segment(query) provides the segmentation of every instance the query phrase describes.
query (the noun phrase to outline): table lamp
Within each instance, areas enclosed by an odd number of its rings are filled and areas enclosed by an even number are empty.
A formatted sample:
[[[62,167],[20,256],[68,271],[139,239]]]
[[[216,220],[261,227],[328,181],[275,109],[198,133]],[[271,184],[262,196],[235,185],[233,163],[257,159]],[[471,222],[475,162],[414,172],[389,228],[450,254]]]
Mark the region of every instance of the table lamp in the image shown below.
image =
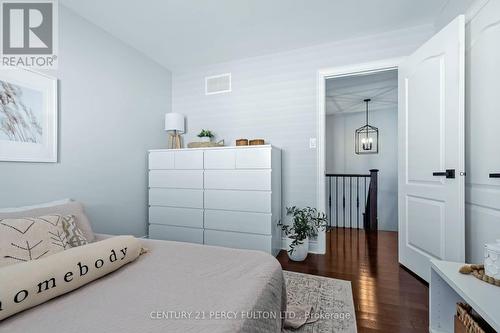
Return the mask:
[[[185,126],[184,115],[177,113],[171,113],[165,113],[165,129],[169,134],[169,149],[177,149],[181,148],[181,141],[180,134],[183,134],[185,131]]]

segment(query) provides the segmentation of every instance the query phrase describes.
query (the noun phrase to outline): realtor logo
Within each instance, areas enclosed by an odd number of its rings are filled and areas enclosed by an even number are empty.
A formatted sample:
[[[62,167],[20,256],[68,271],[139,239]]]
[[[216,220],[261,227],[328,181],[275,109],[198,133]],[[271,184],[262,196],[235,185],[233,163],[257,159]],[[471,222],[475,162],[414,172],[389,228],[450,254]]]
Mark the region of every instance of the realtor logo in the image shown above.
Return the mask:
[[[13,0],[0,0],[1,6],[2,30],[1,37],[2,55],[1,66],[18,67],[56,68],[57,60],[56,50],[57,42],[57,4],[56,0],[17,1]]]

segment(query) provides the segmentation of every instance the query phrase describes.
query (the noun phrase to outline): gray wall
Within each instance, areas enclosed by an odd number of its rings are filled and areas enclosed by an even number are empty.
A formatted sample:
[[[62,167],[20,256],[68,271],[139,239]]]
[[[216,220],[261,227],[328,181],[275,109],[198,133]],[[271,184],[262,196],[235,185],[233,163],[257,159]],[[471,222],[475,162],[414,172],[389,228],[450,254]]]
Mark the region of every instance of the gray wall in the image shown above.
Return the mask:
[[[95,230],[101,232],[142,235],[146,233],[147,200],[146,193],[146,149],[165,147],[166,135],[162,129],[164,113],[171,110],[171,73],[102,30],[61,6],[60,11],[59,69],[51,74],[59,78],[59,164],[0,162],[0,207],[7,207],[31,204],[68,197],[83,201]]]
[[[398,231],[398,187],[397,180],[398,176],[397,165],[397,135],[398,131],[397,112],[398,112],[396,104],[393,108],[378,110],[370,112],[370,124],[379,129],[379,154],[356,155],[354,151],[355,146],[354,139],[354,131],[365,123],[365,113],[361,112],[330,115],[326,116],[326,169],[328,173],[345,173],[368,174],[370,169],[379,169],[378,195],[378,225],[380,230]],[[356,208],[356,192],[353,191],[352,206]],[[360,194],[364,192],[364,184],[359,185]],[[345,205],[349,206],[349,200],[347,196]],[[361,213],[365,205],[361,202]],[[339,201],[339,212],[341,207]]]
[[[269,142],[283,149],[283,205],[317,205],[317,151],[309,148],[309,138],[317,137],[317,75],[318,69],[366,62],[400,56],[408,55],[432,35],[433,26],[426,26],[329,44],[320,45],[287,52],[251,58],[204,67],[173,72],[173,111],[186,114],[188,123],[186,141],[192,140],[201,128],[211,129],[217,133],[217,139],[226,139],[226,144],[233,145],[236,138],[264,138]],[[232,72],[232,93],[204,96],[204,76]]]

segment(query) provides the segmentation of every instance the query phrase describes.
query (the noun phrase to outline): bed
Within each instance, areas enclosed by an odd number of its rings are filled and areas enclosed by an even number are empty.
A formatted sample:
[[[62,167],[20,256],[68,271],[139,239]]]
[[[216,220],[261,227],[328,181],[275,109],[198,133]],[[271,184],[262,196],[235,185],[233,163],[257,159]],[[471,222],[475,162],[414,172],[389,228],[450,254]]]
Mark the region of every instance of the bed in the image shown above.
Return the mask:
[[[36,307],[17,314],[0,322],[0,332],[63,332],[67,333],[108,332],[134,333],[143,332],[281,332],[281,314],[286,305],[286,295],[282,270],[277,260],[264,252],[233,249],[177,242],[153,240],[142,240],[143,246],[151,250],[135,261],[108,275],[67,294],[63,295]],[[96,242],[108,236],[97,235]]]

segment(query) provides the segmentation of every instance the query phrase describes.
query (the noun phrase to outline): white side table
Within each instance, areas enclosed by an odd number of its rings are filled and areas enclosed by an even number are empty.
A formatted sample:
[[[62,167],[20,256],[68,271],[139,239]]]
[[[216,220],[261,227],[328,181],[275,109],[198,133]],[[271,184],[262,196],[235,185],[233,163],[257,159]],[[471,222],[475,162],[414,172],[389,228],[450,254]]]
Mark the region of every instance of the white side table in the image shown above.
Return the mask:
[[[487,322],[497,331],[500,332],[500,287],[495,286],[484,282],[470,275],[464,275],[459,272],[460,267],[465,264],[459,263],[433,260],[431,267],[430,296],[430,332],[435,333],[454,332],[454,316],[456,312],[456,302],[464,302],[468,304]]]

